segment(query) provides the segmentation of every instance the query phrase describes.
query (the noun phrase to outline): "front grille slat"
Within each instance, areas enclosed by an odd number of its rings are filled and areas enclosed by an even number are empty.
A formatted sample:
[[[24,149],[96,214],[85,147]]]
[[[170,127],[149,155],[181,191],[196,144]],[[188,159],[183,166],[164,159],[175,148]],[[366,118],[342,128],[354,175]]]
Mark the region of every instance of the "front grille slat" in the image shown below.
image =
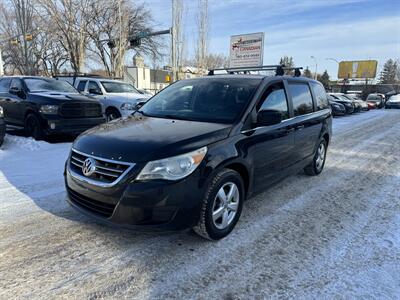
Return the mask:
[[[100,104],[98,103],[93,103],[81,101],[77,102],[68,102],[61,105],[60,112],[61,115],[66,118],[75,118],[96,117],[101,117],[102,115],[102,108]]]
[[[106,185],[111,186],[115,184],[123,178],[135,164],[131,163],[109,160],[82,153],[73,149],[71,153],[69,166],[71,171],[78,175],[82,178],[86,180],[90,179],[92,183],[102,186]],[[91,176],[87,177],[83,174],[82,168],[87,158],[91,158],[95,160],[95,171]]]
[[[75,204],[94,213],[103,217],[109,218],[111,216],[114,211],[116,205],[102,202],[89,198],[78,193],[68,188],[68,192],[70,200]]]

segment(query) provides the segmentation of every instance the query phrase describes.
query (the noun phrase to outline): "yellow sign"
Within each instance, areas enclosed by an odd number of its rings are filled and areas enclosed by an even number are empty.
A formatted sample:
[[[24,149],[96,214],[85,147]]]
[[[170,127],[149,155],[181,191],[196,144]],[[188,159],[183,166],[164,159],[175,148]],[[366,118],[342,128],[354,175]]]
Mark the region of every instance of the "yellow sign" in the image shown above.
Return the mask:
[[[171,80],[171,79],[170,75],[166,75],[165,78],[165,82],[170,82]]]
[[[33,35],[32,34],[29,34],[25,35],[26,42],[27,41],[32,41],[33,39]]]
[[[363,60],[361,61],[342,61],[339,63],[338,78],[343,79],[349,79],[353,78],[356,79],[375,78],[376,74],[377,66],[378,61],[374,60]]]

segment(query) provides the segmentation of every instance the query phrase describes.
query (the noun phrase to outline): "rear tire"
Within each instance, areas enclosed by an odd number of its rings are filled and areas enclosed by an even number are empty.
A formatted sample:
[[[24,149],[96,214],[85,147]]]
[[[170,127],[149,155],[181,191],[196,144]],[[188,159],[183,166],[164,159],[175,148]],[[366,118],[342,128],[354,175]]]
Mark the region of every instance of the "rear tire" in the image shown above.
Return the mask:
[[[36,115],[32,114],[29,114],[25,119],[24,129],[27,136],[31,136],[32,137],[36,140],[42,140],[44,137],[43,129],[39,119]]]
[[[218,240],[227,236],[233,229],[237,223],[240,217],[245,196],[245,191],[243,181],[240,175],[236,171],[228,169],[223,169],[214,177],[209,186],[203,199],[200,214],[199,223],[192,229],[199,235],[210,240]]]
[[[319,144],[313,158],[312,162],[307,166],[304,169],[305,174],[310,176],[314,176],[319,175],[322,171],[324,167],[326,159],[327,145],[326,139],[322,139]]]

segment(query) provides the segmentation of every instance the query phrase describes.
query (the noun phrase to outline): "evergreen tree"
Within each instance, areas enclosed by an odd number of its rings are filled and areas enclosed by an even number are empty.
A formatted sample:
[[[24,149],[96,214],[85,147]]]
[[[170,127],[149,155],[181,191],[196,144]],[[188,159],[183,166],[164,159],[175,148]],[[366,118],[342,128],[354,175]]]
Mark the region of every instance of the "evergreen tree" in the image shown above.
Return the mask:
[[[396,78],[398,73],[399,73],[399,68],[398,64],[394,60],[390,59],[386,61],[380,74],[379,81],[380,83],[385,84],[392,84],[396,82]]]
[[[303,72],[303,76],[308,78],[312,78],[312,74],[308,67],[308,65],[305,70]]]
[[[330,83],[330,77],[326,69],[321,76],[319,73],[317,76],[317,80],[321,82],[327,91],[329,89]]]
[[[293,68],[295,66],[294,63],[293,58],[288,56],[283,56],[285,57],[281,57],[279,64],[282,65],[284,65],[286,67]],[[294,70],[285,70],[285,74],[288,75],[292,75],[294,74]]]

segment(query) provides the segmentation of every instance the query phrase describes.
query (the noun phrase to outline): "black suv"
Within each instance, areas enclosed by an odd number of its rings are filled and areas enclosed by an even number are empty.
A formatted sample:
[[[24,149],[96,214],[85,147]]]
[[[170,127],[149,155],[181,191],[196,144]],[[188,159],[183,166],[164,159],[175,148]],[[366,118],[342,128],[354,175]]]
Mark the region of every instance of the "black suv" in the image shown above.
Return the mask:
[[[192,228],[203,237],[216,240],[224,237],[232,231],[240,216],[244,200],[254,193],[262,191],[269,185],[302,169],[309,175],[317,175],[323,170],[328,145],[331,138],[332,115],[324,88],[318,81],[300,77],[248,75],[216,75],[176,82],[153,97],[131,117],[110,122],[88,131],[75,141],[66,164],[65,179],[70,204],[83,212],[115,224],[136,228],[153,228],[173,230]]]
[[[36,139],[40,139],[49,134],[58,133],[78,134],[90,128],[105,122],[102,110],[102,106],[95,100],[81,94],[69,84],[65,82],[42,77],[4,77],[0,79],[0,106],[2,106],[4,111],[4,118],[7,125],[24,128],[28,136],[32,136]]]

